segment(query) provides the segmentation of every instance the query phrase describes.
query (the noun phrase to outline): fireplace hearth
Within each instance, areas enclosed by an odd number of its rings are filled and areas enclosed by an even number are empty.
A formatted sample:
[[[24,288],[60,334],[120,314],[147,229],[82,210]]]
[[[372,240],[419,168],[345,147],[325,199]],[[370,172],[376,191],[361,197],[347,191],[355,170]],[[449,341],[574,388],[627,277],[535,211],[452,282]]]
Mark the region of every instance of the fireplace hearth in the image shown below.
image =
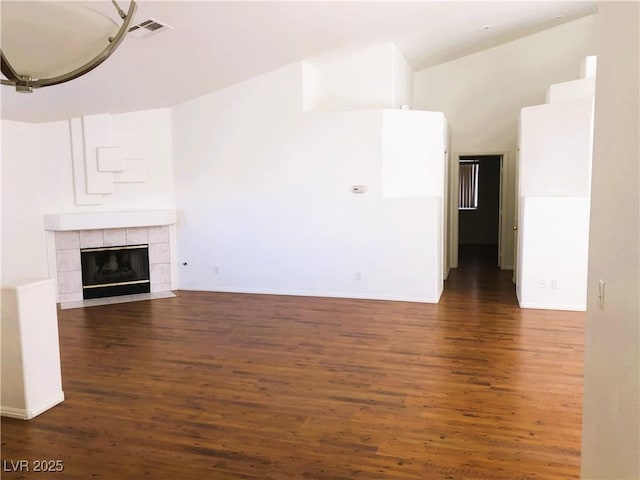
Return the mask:
[[[145,245],[135,245],[81,249],[82,290],[84,299],[90,299],[150,292],[149,247]]]

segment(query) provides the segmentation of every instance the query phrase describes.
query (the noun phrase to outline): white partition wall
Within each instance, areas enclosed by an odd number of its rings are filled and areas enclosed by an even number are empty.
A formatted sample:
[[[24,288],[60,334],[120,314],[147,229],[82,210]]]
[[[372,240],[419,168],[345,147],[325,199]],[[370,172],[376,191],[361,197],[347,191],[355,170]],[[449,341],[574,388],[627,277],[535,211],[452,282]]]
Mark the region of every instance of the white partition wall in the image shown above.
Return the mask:
[[[1,372],[2,376],[1,395],[1,415],[23,419],[31,419],[64,400],[62,388],[55,290],[55,281],[51,279],[25,279],[12,281],[3,278],[2,301]]]
[[[393,95],[387,95],[387,109],[365,109],[311,110],[314,83],[309,65],[300,62],[173,108],[174,148],[177,196],[180,215],[178,238],[180,257],[180,289],[303,295],[437,302],[443,289],[443,237],[444,151],[446,147],[446,121],[442,113],[391,109]]]
[[[447,197],[448,171],[447,165],[448,127],[444,114],[439,112],[393,110],[384,110],[383,115],[383,136],[382,155],[383,159],[382,178],[382,196],[387,199],[396,198],[414,198],[427,197],[437,202],[439,210],[437,217],[425,216],[436,223],[432,226],[438,231],[438,241],[434,251],[440,273],[434,278],[439,289],[438,298],[442,290],[442,283],[449,270],[448,258],[446,221],[448,205]]]
[[[517,294],[521,308],[531,308],[573,310],[586,310],[586,285],[587,273],[593,120],[593,78],[550,87],[548,97],[551,103],[522,109],[520,123],[518,259],[517,272]]]

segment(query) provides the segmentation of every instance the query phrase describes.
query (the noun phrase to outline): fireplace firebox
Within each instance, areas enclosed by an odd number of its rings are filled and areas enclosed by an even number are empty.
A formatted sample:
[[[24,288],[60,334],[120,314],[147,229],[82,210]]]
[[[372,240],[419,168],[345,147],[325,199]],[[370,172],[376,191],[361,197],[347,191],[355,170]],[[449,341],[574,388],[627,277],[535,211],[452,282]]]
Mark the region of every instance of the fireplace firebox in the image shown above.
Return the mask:
[[[132,246],[124,246],[81,249],[81,260],[83,291],[83,298],[88,299],[150,292],[149,258],[148,245],[136,245]]]

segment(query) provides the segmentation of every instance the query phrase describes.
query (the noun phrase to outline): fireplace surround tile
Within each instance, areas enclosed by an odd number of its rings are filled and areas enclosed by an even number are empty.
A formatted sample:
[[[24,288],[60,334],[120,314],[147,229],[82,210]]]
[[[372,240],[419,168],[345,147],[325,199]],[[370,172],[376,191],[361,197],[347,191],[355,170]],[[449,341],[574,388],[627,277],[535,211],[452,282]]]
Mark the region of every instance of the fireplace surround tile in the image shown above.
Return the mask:
[[[57,249],[68,249],[79,248],[80,244],[79,239],[79,231],[56,231],[55,234],[55,243]]]
[[[159,284],[152,284],[151,287],[151,293],[168,292],[172,289],[170,283],[161,283]]]
[[[116,229],[107,229],[103,230],[104,242],[104,247],[115,246],[120,246],[126,244],[126,234],[124,228],[120,228]]]
[[[154,226],[148,228],[148,234],[149,244],[160,243],[166,243],[170,241],[169,234],[169,226]]]
[[[156,244],[149,244],[149,264],[166,263],[170,262],[170,254],[169,243],[158,243]]]
[[[170,263],[161,263],[159,264],[154,264],[150,265],[150,273],[151,285],[162,284],[169,284],[171,280]]]
[[[134,227],[130,228],[126,228],[126,245],[135,245],[148,244],[148,234],[147,227]]]
[[[81,266],[80,249],[73,249],[57,250],[56,261],[57,268],[58,272],[81,271]]]
[[[58,272],[58,290],[60,294],[69,293],[75,293],[80,292],[80,296],[82,293],[82,278],[81,271],[73,271],[71,272]]]
[[[100,248],[104,246],[103,230],[84,230],[80,232],[80,248]]]
[[[72,293],[60,293],[59,296],[59,302],[62,303],[77,302],[81,302],[83,301],[83,297],[82,292],[76,292]]]

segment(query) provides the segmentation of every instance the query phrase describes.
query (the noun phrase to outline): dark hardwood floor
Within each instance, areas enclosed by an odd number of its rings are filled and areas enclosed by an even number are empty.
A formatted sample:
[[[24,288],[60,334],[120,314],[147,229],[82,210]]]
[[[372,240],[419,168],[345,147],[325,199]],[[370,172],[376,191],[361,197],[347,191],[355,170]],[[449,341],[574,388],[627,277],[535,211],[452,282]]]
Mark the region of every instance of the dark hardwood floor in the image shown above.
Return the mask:
[[[584,314],[518,309],[510,272],[498,270],[491,262],[461,258],[461,267],[451,273],[440,305],[395,302],[212,293],[180,291],[177,298],[59,311],[65,402],[28,422],[2,418],[2,460],[63,460],[64,472],[56,474],[3,472],[2,478],[127,479],[373,479],[380,480],[579,479]]]

